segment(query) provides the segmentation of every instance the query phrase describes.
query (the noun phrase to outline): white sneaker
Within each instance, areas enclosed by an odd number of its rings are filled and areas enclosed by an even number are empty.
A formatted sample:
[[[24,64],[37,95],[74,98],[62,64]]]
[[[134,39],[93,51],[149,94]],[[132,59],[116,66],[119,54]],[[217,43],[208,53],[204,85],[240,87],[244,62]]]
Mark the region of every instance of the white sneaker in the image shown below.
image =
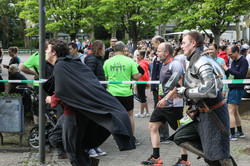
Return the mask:
[[[146,117],[150,117],[150,113],[146,113],[145,117],[146,115]]]
[[[90,157],[97,157],[98,156],[97,152],[93,149],[90,149],[88,152]]]
[[[135,114],[135,117],[140,118],[144,118],[145,116],[145,114],[137,113],[139,114]]]

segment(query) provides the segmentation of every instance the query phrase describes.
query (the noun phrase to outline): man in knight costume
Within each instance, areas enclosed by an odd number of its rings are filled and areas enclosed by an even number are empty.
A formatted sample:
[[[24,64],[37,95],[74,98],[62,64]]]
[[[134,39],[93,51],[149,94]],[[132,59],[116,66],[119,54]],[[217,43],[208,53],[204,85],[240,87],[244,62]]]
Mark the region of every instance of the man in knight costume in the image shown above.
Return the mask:
[[[198,32],[192,31],[183,36],[182,48],[190,63],[184,78],[184,86],[177,88],[177,96],[186,98],[187,102],[190,106],[187,112],[188,115],[193,118],[193,122],[183,126],[176,131],[172,138],[177,145],[196,154],[205,159],[205,162],[212,166],[237,166],[230,153],[229,123],[229,116],[227,107],[221,93],[222,85],[221,77],[224,75],[224,72],[217,62],[210,58],[205,56],[201,56],[200,54],[203,48],[203,36]]]

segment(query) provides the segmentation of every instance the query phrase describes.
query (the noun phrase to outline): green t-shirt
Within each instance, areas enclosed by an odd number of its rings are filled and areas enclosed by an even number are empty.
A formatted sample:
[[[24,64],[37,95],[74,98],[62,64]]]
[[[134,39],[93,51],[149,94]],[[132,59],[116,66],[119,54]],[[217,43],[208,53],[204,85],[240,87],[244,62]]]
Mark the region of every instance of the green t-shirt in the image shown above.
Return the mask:
[[[103,68],[105,72],[105,77],[109,78],[108,79],[108,81],[131,81],[131,76],[135,74],[139,73],[137,68],[137,64],[130,58],[123,55],[116,55],[106,61],[105,62]],[[132,91],[132,87],[131,84],[108,84],[108,86],[107,87],[109,92],[114,96],[125,97],[133,95]]]
[[[28,68],[29,68],[33,67],[34,73],[35,71],[38,75],[39,73],[39,53],[37,52],[35,53],[28,58],[28,60],[23,64]],[[39,83],[34,83],[34,86],[39,86]],[[36,68],[37,70],[34,69]],[[38,74],[37,72],[38,70]]]

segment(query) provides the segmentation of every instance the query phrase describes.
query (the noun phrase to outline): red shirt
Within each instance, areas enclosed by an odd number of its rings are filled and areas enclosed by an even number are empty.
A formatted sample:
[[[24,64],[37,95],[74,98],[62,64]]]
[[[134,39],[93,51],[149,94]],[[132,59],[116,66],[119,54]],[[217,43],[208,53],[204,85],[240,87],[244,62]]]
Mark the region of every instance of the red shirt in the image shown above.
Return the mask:
[[[228,58],[227,54],[223,51],[221,51],[217,56],[224,59],[225,61],[226,66],[228,67]]]
[[[64,115],[75,115],[77,112],[73,109],[74,108],[70,106],[63,102],[58,98],[55,96],[55,94],[51,96],[51,106],[52,108],[57,106],[59,104],[63,105],[64,109]]]
[[[149,71],[149,63],[145,60],[143,60],[139,62],[139,66],[140,66],[144,69],[144,73],[140,79],[137,81],[149,81],[150,80]]]

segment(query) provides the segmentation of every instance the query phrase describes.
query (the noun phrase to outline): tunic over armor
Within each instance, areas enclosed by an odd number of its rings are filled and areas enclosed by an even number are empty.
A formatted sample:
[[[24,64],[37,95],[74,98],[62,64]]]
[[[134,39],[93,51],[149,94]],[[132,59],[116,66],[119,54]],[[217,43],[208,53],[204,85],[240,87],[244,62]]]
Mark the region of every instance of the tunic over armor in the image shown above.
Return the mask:
[[[179,96],[183,95],[187,98],[188,102],[186,103],[192,103],[196,108],[205,108],[204,101],[209,108],[219,103],[223,100],[221,93],[222,83],[221,79],[219,77],[223,76],[224,72],[221,68],[217,62],[210,58],[205,56],[201,56],[196,50],[188,59],[190,62],[189,66],[185,75],[184,82],[184,90],[182,90],[182,94],[177,92]],[[185,142],[190,142],[201,143],[201,151],[203,151],[204,155],[199,155],[211,161],[226,159],[230,158],[230,141],[229,136],[224,135],[214,121],[210,115],[206,112],[199,112],[197,119],[192,122],[184,126],[177,130],[175,134],[168,139],[174,139],[174,141],[178,146]],[[213,110],[217,116],[228,133],[229,133],[229,116],[227,107],[225,103],[219,107]],[[192,127],[190,131],[187,129],[191,126]],[[184,131],[189,133],[181,133]]]

